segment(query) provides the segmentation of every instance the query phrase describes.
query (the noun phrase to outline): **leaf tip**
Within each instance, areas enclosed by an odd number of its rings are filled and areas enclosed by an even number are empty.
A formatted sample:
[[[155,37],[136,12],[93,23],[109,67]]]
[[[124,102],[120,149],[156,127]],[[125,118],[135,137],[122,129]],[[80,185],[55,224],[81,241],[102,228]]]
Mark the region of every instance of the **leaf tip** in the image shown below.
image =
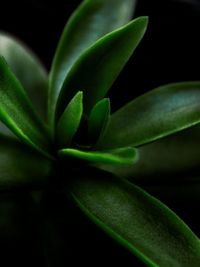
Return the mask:
[[[149,22],[149,17],[147,16],[141,16],[135,19],[135,21],[137,21],[142,25],[140,26],[144,26],[142,27],[146,30],[147,27]]]

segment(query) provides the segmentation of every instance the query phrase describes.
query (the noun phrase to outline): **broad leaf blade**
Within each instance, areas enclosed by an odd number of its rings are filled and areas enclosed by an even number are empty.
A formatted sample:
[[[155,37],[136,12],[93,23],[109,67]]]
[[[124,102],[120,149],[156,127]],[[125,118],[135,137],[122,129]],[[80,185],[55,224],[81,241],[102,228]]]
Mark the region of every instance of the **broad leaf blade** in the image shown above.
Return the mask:
[[[72,180],[72,188],[71,192],[74,199],[87,216],[111,236],[119,242],[142,260],[149,266],[161,266],[165,267],[172,266],[199,266],[200,258],[200,241],[188,227],[170,210],[162,203],[139,188],[127,182],[121,181],[107,173],[101,172],[99,174],[94,172],[82,177]]]
[[[49,118],[52,120],[55,110],[57,99],[64,80],[72,66],[81,54],[85,50],[98,39],[107,33],[112,31],[128,22],[131,17],[136,1],[137,0],[85,0],[74,13],[69,21],[66,25],[58,45],[50,73],[50,85],[48,109],[49,109]]]
[[[11,130],[25,143],[31,146],[47,156],[49,156],[48,152],[50,151],[50,140],[48,132],[44,124],[40,120],[34,111],[32,106],[23,88],[19,82],[9,68],[4,59],[0,57],[0,120]]]
[[[110,124],[105,135],[104,135],[99,146],[103,148],[113,148],[134,145],[132,146],[137,146],[145,144],[179,131],[192,126],[200,122],[200,82],[185,82],[179,83],[165,85],[151,91],[137,98],[126,105],[112,115],[110,119]]]
[[[129,166],[129,168],[123,167],[101,166],[101,167],[119,175],[132,181],[153,183],[174,183],[179,185],[186,181],[190,183],[194,181],[192,177],[193,175],[195,179],[200,180],[199,176],[200,166],[200,125],[195,126],[190,128],[145,145],[138,148],[140,157],[138,161],[133,166]]]
[[[93,108],[89,116],[88,121],[88,132],[90,143],[93,144],[97,143],[97,142],[104,134],[107,128],[109,122],[110,114],[110,102],[108,98],[105,98],[98,102]]]
[[[39,185],[39,187],[44,186],[47,181],[49,173],[51,168],[51,164],[49,160],[37,153],[29,149],[28,147],[21,143],[16,139],[11,138],[0,134],[0,190],[6,190],[16,188],[22,188],[20,187],[30,188],[34,187],[36,190]]]
[[[79,126],[81,121],[83,110],[83,94],[82,92],[78,92],[70,102],[67,106],[60,119],[58,123],[56,132],[57,138],[58,143],[60,147],[67,147],[69,146],[74,135],[78,129]]]
[[[114,165],[126,165],[133,164],[138,158],[137,151],[133,148],[131,148],[127,147],[129,148],[115,149],[117,150],[98,152],[100,151],[83,151],[76,149],[63,149],[58,151],[58,154],[62,157],[71,158],[75,158],[93,163],[116,164]]]
[[[5,59],[11,69],[23,86],[24,87],[37,110],[37,112],[45,118],[46,118],[47,102],[47,72],[41,64],[38,58],[23,44],[14,38],[6,34],[0,32],[0,53]]]
[[[82,55],[74,65],[69,74],[66,78],[63,84],[58,100],[56,112],[56,121],[62,113],[65,106],[77,91],[82,90],[84,94],[84,110],[86,114],[89,114],[94,105],[105,96],[108,91],[117,77],[132,54],[141,40],[146,30],[148,19],[147,17],[139,17],[123,27],[116,30],[103,37],[87,50]]]

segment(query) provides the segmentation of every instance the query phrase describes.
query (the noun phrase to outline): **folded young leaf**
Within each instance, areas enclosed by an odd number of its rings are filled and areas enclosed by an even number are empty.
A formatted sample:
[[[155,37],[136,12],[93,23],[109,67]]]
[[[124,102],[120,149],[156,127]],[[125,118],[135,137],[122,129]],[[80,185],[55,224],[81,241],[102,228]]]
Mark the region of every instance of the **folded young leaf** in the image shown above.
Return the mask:
[[[0,134],[0,190],[7,190],[13,188],[18,188],[22,187],[29,188],[40,186],[44,186],[47,181],[48,177],[51,167],[51,162],[44,157],[37,153],[29,149],[28,147],[21,143],[16,139],[9,137]]]
[[[100,39],[96,43],[83,53],[73,66],[63,84],[58,100],[56,110],[56,121],[58,120],[66,105],[77,91],[83,90],[84,96],[84,112],[89,115],[90,112],[94,105],[105,96],[108,91],[130,57],[141,40],[146,30],[148,18],[146,17],[140,17],[121,28],[108,34]]]
[[[81,54],[85,50],[98,39],[107,33],[112,31],[128,22],[131,17],[136,1],[137,0],[85,0],[74,13],[66,25],[58,45],[53,62],[50,74],[50,85],[48,109],[49,109],[49,118],[53,123],[55,109],[58,96],[64,80],[72,66]],[[109,11],[113,10],[113,12]]]
[[[126,182],[122,181],[108,173],[102,172],[98,173],[94,172],[84,176],[74,179],[71,179],[72,184],[71,193],[73,198],[87,216],[111,236],[137,256],[149,266],[163,266],[161,267],[178,266],[187,267],[192,266],[199,267],[200,257],[200,241],[194,234],[172,211],[159,201],[138,187]]]
[[[67,106],[60,119],[57,125],[56,132],[56,139],[58,143],[59,147],[67,147],[69,146],[74,135],[78,129],[79,126],[81,121],[83,110],[83,94],[82,92],[78,92],[70,102]]]
[[[133,145],[133,146],[137,146],[145,144],[192,126],[200,122],[200,82],[184,82],[165,85],[151,91],[137,98],[126,105],[112,115],[111,114],[110,123],[104,136],[98,146],[104,149],[114,148]]]
[[[110,102],[109,98],[105,98],[105,99],[100,100],[93,108],[89,116],[88,121],[88,131],[89,139],[91,144],[96,144],[98,141],[104,134],[108,125],[110,116]]]
[[[0,33],[0,55],[3,56],[11,69],[23,86],[33,103],[36,108],[37,112],[45,118],[46,118],[47,102],[47,72],[41,64],[39,60],[33,52],[29,50],[26,46],[14,38],[4,33]]]
[[[48,152],[50,151],[50,141],[49,134],[45,126],[36,114],[23,88],[20,83],[16,78],[9,68],[7,64],[4,59],[0,56],[0,119],[10,130],[14,132],[16,136],[24,142],[42,153],[49,156]]]
[[[133,148],[127,147],[123,148],[109,151],[98,152],[100,151],[83,151],[76,149],[63,149],[58,151],[59,156],[64,157],[70,157],[79,159],[90,162],[91,163],[100,163],[109,164],[124,165],[133,164],[138,158],[137,150]]]

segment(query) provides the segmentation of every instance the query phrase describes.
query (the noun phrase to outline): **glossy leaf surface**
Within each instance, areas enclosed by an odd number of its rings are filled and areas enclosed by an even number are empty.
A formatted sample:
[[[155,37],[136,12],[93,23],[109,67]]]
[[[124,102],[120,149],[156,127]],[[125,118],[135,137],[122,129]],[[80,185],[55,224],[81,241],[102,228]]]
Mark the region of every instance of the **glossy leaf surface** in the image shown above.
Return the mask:
[[[130,20],[136,1],[137,0],[85,0],[74,13],[66,25],[58,45],[53,62],[50,74],[50,87],[48,109],[49,107],[49,116],[52,121],[58,96],[64,80],[74,63],[83,52],[98,39],[104,35],[127,23]],[[111,12],[112,9],[115,12]]]
[[[121,148],[123,149],[118,149],[110,151],[105,151],[101,152],[97,151],[83,151],[76,149],[63,149],[58,151],[59,155],[62,157],[70,157],[79,159],[93,163],[100,162],[98,163],[113,164],[117,164],[121,165],[125,164],[133,164],[137,159],[137,151],[133,148]]]
[[[137,98],[126,105],[112,115],[110,119],[110,123],[106,133],[101,141],[100,147],[105,148],[113,148],[132,145],[137,146],[142,145],[192,126],[200,122],[200,82],[187,82],[183,83],[178,83],[165,85],[151,91]]]
[[[50,150],[50,141],[47,130],[45,126],[36,114],[22,86],[11,71],[6,63],[3,58],[0,58],[0,114],[0,120],[11,130],[25,143],[33,147],[42,153],[48,155],[48,151]]]
[[[82,92],[78,92],[70,102],[66,108],[59,121],[57,126],[57,130],[56,132],[57,136],[57,140],[59,144],[60,147],[65,147],[69,146],[72,139],[78,128],[81,121],[83,110],[83,96]]]
[[[77,91],[83,91],[84,95],[84,112],[89,115],[89,114],[94,105],[105,96],[108,91],[130,57],[141,40],[146,30],[148,19],[147,17],[141,17],[134,20],[125,26],[114,31],[103,37],[99,40],[84,53],[73,66],[69,74],[66,78],[63,84],[58,100],[56,112],[56,120],[60,117],[66,105]]]
[[[22,43],[18,40],[6,34],[0,32],[0,55],[4,57],[9,66],[15,75],[21,83],[32,101],[38,113],[44,117],[46,117],[47,103],[47,82],[48,80],[46,71],[35,54]]]
[[[95,105],[90,114],[88,120],[88,129],[89,139],[92,144],[95,144],[104,134],[108,125],[110,116],[110,102],[108,98],[105,98],[100,101]]]
[[[142,146],[138,148],[139,154],[140,156],[138,161],[133,165],[128,167],[102,166],[101,167],[119,175],[132,181],[136,181],[140,182],[145,181],[149,184],[150,183],[169,183],[181,185],[185,180],[189,183],[200,180],[200,178],[198,174],[200,170],[200,126],[197,125],[193,127],[172,135],[166,137],[146,145]]]
[[[77,180],[73,179],[72,195],[76,202],[89,218],[92,220],[111,236],[119,242],[142,260],[149,266],[161,266],[165,267],[172,266],[195,266],[199,266],[200,258],[200,241],[193,233],[172,211],[159,201],[139,188],[127,182],[124,182],[103,172],[98,174],[94,172],[84,176]]]

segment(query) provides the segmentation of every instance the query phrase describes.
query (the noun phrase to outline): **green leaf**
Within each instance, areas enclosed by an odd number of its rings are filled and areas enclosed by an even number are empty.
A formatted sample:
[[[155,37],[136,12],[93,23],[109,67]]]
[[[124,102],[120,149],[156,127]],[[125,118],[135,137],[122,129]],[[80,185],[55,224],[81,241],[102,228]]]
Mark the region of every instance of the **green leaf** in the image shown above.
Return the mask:
[[[78,92],[70,102],[66,108],[59,121],[57,127],[56,136],[57,134],[57,140],[60,147],[67,147],[69,146],[74,135],[78,129],[79,126],[81,121],[83,110],[83,94],[82,92]]]
[[[14,132],[16,136],[24,142],[49,157],[50,145],[50,141],[49,134],[45,126],[39,118],[34,111],[32,106],[23,88],[20,83],[16,78],[9,68],[4,59],[0,56],[0,119],[10,130]]]
[[[100,100],[93,108],[89,116],[88,121],[88,129],[89,139],[92,144],[93,144],[97,143],[99,139],[103,136],[107,128],[109,122],[110,114],[110,100],[107,98]]]
[[[147,25],[147,17],[140,17],[121,28],[120,28],[113,32],[108,34],[100,39],[83,54],[73,66],[70,72],[66,78],[63,84],[58,100],[56,112],[56,121],[60,116],[64,109],[64,108],[71,98],[77,91],[82,90],[84,94],[84,113],[89,114],[94,105],[105,96],[108,91],[130,57],[141,40],[145,32]]]
[[[103,168],[108,170],[132,181],[139,181],[137,182],[145,181],[149,183],[178,183],[179,184],[185,181],[192,182],[193,180],[192,176],[198,175],[200,168],[200,147],[199,143],[200,139],[200,126],[196,124],[196,126],[186,129],[180,132],[145,145],[138,148],[139,154],[140,156],[138,161],[133,165],[128,168],[124,167],[113,167],[103,166]],[[196,179],[200,180],[199,178]]]
[[[50,161],[41,155],[36,153],[20,142],[16,139],[9,137],[0,134],[0,190],[7,190],[13,188],[19,188],[23,187],[27,188],[31,188],[34,186],[35,188],[43,186],[47,181],[48,177],[51,167]]]
[[[145,144],[192,126],[200,122],[200,82],[188,82],[169,84],[153,90],[137,98],[126,105],[116,112],[111,116],[109,125],[106,133],[98,146],[104,149],[114,148],[133,145],[133,146],[137,146]]]
[[[97,151],[83,151],[76,149],[63,149],[58,151],[59,156],[64,157],[70,157],[79,159],[90,162],[96,163],[113,164],[117,164],[121,165],[125,164],[133,164],[138,158],[137,152],[134,148],[126,147],[128,148],[123,148],[110,151],[105,151],[101,152]]]
[[[85,0],[74,13],[66,25],[58,45],[53,62],[50,74],[50,85],[48,109],[49,109],[49,117],[52,122],[59,93],[65,78],[73,65],[83,52],[98,39],[107,33],[112,31],[128,22],[131,17],[136,1],[137,0]],[[114,12],[110,11],[114,10]]]
[[[200,241],[188,227],[172,211],[159,201],[138,187],[118,179],[110,174],[103,172],[99,173],[96,172],[85,174],[84,178],[82,174],[77,174],[71,181],[72,183],[71,193],[74,199],[86,215],[106,232],[138,257],[149,266],[163,266],[161,267],[178,266],[184,267],[193,266],[199,266],[200,258]]]
[[[47,73],[46,71],[35,54],[22,43],[16,39],[6,34],[0,32],[0,53],[6,60],[9,66],[18,79],[24,87],[33,103],[36,108],[37,112],[45,118],[46,117],[47,103]]]

